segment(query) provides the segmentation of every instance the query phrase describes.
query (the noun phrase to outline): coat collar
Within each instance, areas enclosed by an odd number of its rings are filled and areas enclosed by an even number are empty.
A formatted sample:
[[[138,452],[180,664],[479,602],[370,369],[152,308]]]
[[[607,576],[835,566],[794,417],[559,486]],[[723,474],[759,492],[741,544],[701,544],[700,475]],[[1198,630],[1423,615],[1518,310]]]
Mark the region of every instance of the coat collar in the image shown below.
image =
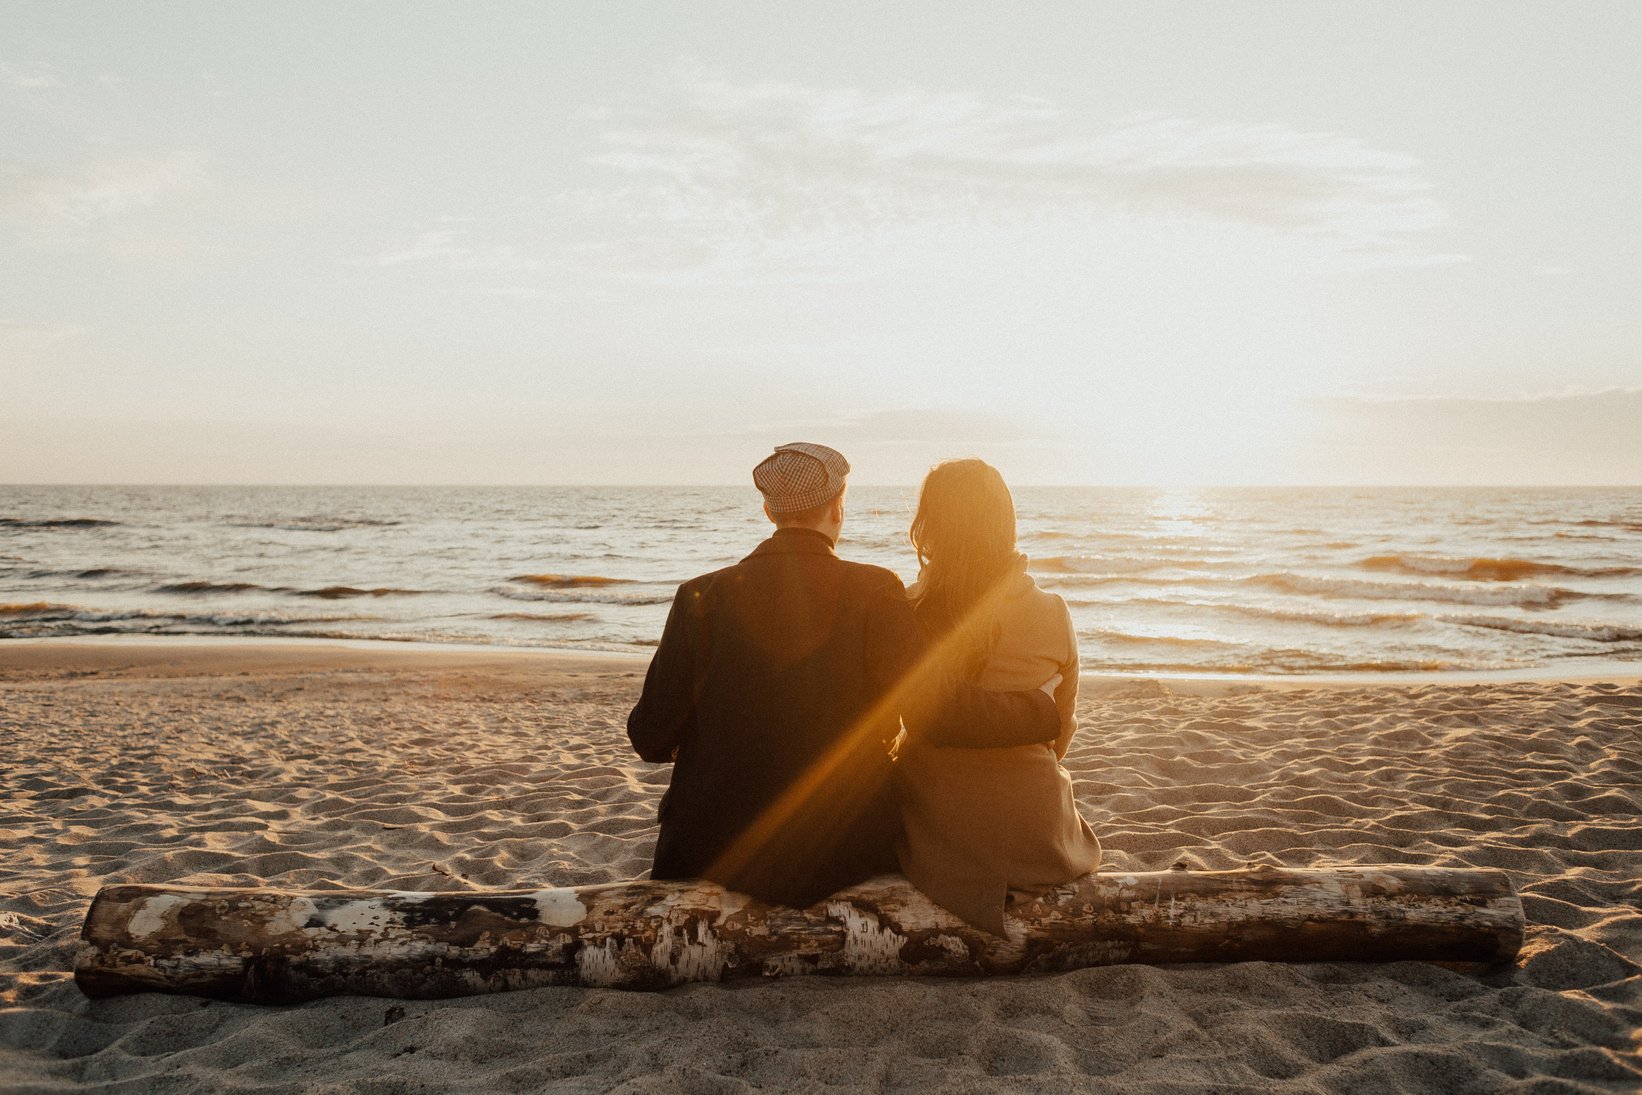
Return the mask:
[[[816,530],[799,527],[777,528],[774,533],[757,547],[747,558],[771,554],[813,554],[836,555],[833,543],[826,535]]]

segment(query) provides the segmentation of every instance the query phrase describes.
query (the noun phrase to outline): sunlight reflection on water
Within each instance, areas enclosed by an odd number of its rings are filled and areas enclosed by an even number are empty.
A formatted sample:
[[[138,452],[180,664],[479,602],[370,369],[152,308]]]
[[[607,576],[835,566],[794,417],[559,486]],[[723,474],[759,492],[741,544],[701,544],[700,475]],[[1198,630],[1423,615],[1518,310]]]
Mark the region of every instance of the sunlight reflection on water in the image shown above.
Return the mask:
[[[0,635],[167,634],[323,636],[645,651],[652,647],[678,582],[743,557],[769,531],[752,490],[740,488],[202,488],[0,487]],[[1040,584],[1068,599],[1091,670],[1297,673],[1530,667],[1642,661],[1642,490],[1023,488],[1016,491],[1022,547]],[[915,576],[907,535],[914,490],[853,487],[841,554]]]

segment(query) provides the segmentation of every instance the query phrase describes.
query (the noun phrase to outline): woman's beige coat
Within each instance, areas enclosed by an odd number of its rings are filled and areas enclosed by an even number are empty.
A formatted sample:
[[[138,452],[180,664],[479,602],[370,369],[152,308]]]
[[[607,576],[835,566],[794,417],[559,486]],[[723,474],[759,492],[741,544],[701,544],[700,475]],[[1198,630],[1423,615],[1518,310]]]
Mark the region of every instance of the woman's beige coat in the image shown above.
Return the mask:
[[[991,690],[1025,690],[1041,685],[1057,673],[1063,678],[1053,694],[1063,723],[1059,738],[1052,744],[992,749],[935,748],[906,740],[896,767],[905,832],[900,864],[910,881],[932,899],[976,926],[1003,935],[1003,912],[1010,892],[1039,893],[1096,869],[1100,858],[1099,840],[1077,810],[1069,776],[1060,764],[1076,730],[1075,714],[1079,667],[1076,634],[1063,599],[1041,590],[1025,572],[1018,575],[1000,610],[998,640],[977,683]]]

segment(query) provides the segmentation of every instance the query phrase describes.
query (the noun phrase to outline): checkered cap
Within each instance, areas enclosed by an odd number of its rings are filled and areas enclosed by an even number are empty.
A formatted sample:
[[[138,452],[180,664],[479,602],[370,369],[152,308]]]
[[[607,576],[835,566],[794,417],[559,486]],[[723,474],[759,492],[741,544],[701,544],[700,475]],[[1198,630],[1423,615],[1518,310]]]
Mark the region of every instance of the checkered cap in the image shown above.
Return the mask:
[[[840,452],[823,445],[799,442],[782,445],[754,468],[753,477],[755,484],[763,495],[770,511],[776,515],[801,512],[828,502],[842,490],[851,467]]]

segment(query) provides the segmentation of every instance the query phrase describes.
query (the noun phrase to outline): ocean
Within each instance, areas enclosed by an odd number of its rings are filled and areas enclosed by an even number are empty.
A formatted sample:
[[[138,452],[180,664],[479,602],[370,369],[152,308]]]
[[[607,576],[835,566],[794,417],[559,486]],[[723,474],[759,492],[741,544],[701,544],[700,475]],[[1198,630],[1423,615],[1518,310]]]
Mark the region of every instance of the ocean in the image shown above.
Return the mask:
[[[645,652],[654,647],[678,582],[740,559],[769,532],[752,487],[130,487],[0,486],[0,638],[122,634],[338,638]],[[1642,488],[1284,488],[1166,489],[1042,487],[1016,490],[1021,540],[1038,584],[1063,596],[1072,609],[1086,671],[1120,674],[1333,674],[1550,669],[1571,675],[1642,664]],[[915,488],[852,487],[841,555],[890,567],[910,582],[917,568],[907,539]]]

